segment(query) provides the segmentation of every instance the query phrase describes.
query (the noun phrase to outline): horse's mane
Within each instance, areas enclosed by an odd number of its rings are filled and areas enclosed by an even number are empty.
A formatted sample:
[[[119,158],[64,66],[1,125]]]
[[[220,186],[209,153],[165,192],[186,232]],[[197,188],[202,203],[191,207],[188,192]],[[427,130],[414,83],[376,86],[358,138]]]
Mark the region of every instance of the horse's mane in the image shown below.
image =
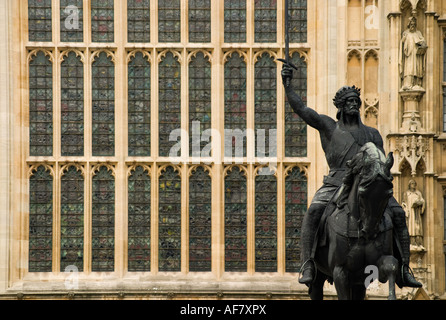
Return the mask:
[[[358,153],[354,156],[352,160],[347,161],[346,165],[347,169],[340,192],[337,202],[338,207],[341,208],[347,203],[347,199],[353,185],[355,178],[357,174],[361,173],[364,166],[370,164],[374,164],[382,166],[387,160],[384,153],[372,142],[368,142],[362,146]],[[391,181],[392,180],[390,170],[387,172],[382,172],[382,170],[378,170],[374,172],[367,172],[368,178],[365,180],[370,181],[377,177],[377,175],[380,175],[387,179]]]

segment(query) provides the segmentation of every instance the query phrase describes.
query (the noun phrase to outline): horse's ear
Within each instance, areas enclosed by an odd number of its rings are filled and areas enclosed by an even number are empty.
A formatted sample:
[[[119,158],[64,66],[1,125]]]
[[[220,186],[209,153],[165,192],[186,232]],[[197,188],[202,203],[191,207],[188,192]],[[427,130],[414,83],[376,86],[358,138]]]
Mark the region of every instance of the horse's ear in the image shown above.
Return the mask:
[[[393,152],[390,152],[387,157],[386,163],[385,165],[386,169],[390,172],[391,168],[393,167],[394,161]]]

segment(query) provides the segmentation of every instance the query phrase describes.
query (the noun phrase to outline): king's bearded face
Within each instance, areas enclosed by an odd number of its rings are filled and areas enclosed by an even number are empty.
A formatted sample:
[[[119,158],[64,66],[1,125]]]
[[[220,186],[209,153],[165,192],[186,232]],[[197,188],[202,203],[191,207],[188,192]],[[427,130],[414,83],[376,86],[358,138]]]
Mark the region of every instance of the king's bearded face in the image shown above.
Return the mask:
[[[350,98],[346,99],[343,110],[345,116],[346,115],[355,116],[359,116],[360,112],[360,101],[358,97],[348,97]]]

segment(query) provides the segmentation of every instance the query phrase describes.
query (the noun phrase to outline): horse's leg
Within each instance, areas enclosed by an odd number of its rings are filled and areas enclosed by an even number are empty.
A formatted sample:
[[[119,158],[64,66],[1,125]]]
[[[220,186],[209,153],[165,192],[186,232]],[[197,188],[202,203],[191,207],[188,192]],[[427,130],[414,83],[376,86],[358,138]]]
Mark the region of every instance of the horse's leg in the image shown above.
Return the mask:
[[[333,279],[339,300],[351,300],[351,288],[349,285],[348,273],[346,269],[344,267],[340,266],[336,266],[333,271]]]
[[[310,288],[310,298],[313,300],[323,300],[323,288],[324,284],[327,279],[327,278],[324,274],[319,271],[318,270],[314,281],[311,285]]]
[[[383,283],[389,280],[389,293],[388,300],[396,300],[395,284],[398,271],[398,260],[394,256],[385,256],[381,257],[378,263],[379,273],[379,281]]]
[[[365,285],[354,285],[352,289],[352,300],[363,300],[365,299],[366,289]]]

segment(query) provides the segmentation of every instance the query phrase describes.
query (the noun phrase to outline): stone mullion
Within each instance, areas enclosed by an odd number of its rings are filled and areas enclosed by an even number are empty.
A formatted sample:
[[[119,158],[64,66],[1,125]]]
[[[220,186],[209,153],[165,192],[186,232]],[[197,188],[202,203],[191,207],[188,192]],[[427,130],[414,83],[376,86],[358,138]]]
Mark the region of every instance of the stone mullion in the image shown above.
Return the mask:
[[[125,262],[127,257],[125,247],[127,233],[125,227],[127,220],[127,211],[125,205],[126,204],[127,192],[126,188],[127,172],[125,161],[127,153],[127,105],[126,101],[127,77],[126,67],[127,63],[127,56],[125,48],[127,28],[126,27],[126,1],[114,0],[115,16],[114,40],[117,45],[117,49],[115,55],[116,59],[115,66],[115,156],[118,161],[115,168],[115,252],[115,266],[114,270],[118,277],[122,277],[125,272]]]
[[[247,273],[252,276],[255,272],[255,169],[254,164],[247,164],[247,174],[246,178],[247,186],[247,241]]]
[[[286,264],[285,257],[286,259],[285,248],[285,229],[286,225],[285,216],[285,188],[284,167],[281,161],[277,166],[276,180],[277,182],[277,246],[277,270],[279,275],[283,275],[285,272]]]

